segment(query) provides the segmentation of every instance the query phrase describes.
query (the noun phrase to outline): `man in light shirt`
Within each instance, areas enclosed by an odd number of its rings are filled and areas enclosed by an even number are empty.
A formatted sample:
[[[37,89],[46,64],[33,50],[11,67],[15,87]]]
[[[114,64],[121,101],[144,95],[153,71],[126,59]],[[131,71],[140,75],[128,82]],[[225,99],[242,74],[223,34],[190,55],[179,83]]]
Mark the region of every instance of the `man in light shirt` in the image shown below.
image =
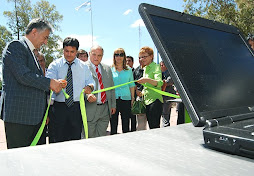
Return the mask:
[[[52,119],[50,116],[49,129],[50,143],[81,139],[82,119],[80,108],[79,100],[82,89],[85,89],[85,92],[88,96],[88,101],[92,102],[96,101],[96,97],[90,93],[94,90],[94,81],[90,72],[87,65],[76,57],[77,52],[79,47],[79,43],[77,39],[68,37],[63,40],[63,49],[64,57],[54,60],[49,66],[46,75],[46,77],[50,78],[67,80],[66,92],[70,95],[70,98],[66,99],[62,91],[54,96],[54,103],[52,107]]]

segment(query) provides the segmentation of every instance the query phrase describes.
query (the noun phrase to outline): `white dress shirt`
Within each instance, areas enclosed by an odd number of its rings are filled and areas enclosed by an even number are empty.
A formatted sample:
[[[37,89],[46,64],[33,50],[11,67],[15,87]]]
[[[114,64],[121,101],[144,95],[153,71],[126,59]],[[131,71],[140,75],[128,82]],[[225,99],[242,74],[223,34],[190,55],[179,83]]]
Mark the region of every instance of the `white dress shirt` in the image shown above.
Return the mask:
[[[75,58],[71,67],[72,71],[73,83],[73,98],[74,102],[79,102],[82,89],[89,84],[94,86],[94,84],[95,84],[90,71],[87,65],[82,61],[76,58]],[[46,77],[53,79],[66,79],[68,68],[67,60],[63,57],[53,61],[49,66],[46,73]],[[54,101],[61,102],[65,102],[65,98],[63,92],[61,91],[57,94],[53,93],[55,94],[54,99]]]

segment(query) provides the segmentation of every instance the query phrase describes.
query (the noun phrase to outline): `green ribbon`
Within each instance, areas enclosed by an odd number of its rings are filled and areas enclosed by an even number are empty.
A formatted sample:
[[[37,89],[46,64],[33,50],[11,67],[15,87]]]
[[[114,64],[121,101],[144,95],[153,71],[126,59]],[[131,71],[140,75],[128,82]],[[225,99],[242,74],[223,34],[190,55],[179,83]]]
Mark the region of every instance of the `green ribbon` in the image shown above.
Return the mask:
[[[95,91],[92,92],[92,94],[94,94],[106,91],[110,90],[115,89],[122,86],[128,85],[128,84],[136,82],[138,80],[133,80],[135,81],[126,82],[128,83],[121,84],[114,86],[110,87]]]
[[[50,96],[48,104],[43,120],[41,125],[35,137],[30,145],[30,146],[34,146],[37,145],[38,142],[40,138],[45,127],[46,122],[48,115],[48,113],[50,105],[53,92],[51,89],[50,94]],[[63,88],[62,91],[66,99],[70,98],[69,97],[69,96],[64,90]]]
[[[80,107],[82,118],[83,124],[85,135],[85,139],[88,139],[88,129],[87,118],[85,104],[84,95],[84,91],[86,90],[82,89],[82,91],[80,95]]]
[[[66,99],[69,99],[70,96],[66,93],[64,89],[62,87],[62,91]]]
[[[80,95],[80,107],[82,118],[85,135],[85,138],[88,139],[88,127],[86,111],[85,105],[84,94],[84,89],[82,89],[82,91]],[[50,96],[50,97],[47,109],[44,117],[40,128],[31,144],[31,146],[35,146],[38,142],[40,138],[42,133],[45,126],[46,121],[48,114],[48,112],[50,105],[52,94],[53,93],[51,89]],[[126,83],[110,87],[92,92],[92,94],[94,94],[102,92],[107,91],[121,87],[127,85],[131,83],[137,82],[137,80],[135,80]],[[166,92],[153,88],[144,84],[141,84],[144,86],[162,95],[163,95],[176,98],[180,98],[180,96]],[[62,91],[66,99],[70,98],[69,97],[69,96],[62,88]]]
[[[83,89],[80,95],[80,107],[82,118],[83,124],[85,135],[85,139],[88,139],[88,127],[87,118],[85,105],[84,94],[84,89]],[[122,84],[110,87],[95,91],[92,92],[92,94],[94,94],[102,92],[107,91],[123,86],[127,85],[131,83],[135,82],[137,81],[132,81]]]
[[[38,142],[41,136],[45,126],[48,115],[48,111],[50,106],[51,98],[53,93],[52,89],[50,92],[50,96],[48,104],[43,120],[41,125],[37,133],[30,146],[34,146],[37,145]]]
[[[173,94],[160,90],[154,88],[144,84],[141,84],[144,86],[162,95],[171,97],[176,98],[180,98],[180,96]]]

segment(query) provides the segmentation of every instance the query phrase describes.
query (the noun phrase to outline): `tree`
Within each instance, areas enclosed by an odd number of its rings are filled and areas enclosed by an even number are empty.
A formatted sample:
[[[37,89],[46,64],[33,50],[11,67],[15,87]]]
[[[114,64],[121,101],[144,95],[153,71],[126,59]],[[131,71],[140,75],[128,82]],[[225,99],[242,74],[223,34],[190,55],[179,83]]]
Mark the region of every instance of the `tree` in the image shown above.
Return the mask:
[[[252,0],[197,0],[184,0],[185,3],[184,8],[185,8],[184,12],[194,15],[202,17],[224,23],[236,26],[238,28],[242,31],[245,36],[249,33],[254,33],[254,1]]]
[[[17,8],[12,11],[4,11],[4,17],[5,15],[8,19],[8,23],[7,23],[9,27],[13,32],[14,36],[18,36],[18,32],[20,32],[20,35],[24,35],[26,27],[31,19],[40,17],[45,19],[50,22],[53,27],[54,31],[60,31],[60,28],[59,23],[62,21],[63,17],[56,9],[55,5],[50,5],[49,1],[43,0],[42,0],[33,5],[31,5],[31,1],[30,0],[6,0],[9,2],[14,2],[16,1],[16,7]],[[42,52],[45,56],[47,60],[46,65],[47,67],[49,64],[61,51],[59,44],[62,40],[60,36],[55,34],[51,34],[48,41],[48,45],[42,47]]]
[[[0,24],[0,35],[1,33],[0,38],[0,55],[2,54],[3,50],[7,43],[11,41],[13,39],[12,36],[11,32],[7,30],[5,26],[1,26]]]

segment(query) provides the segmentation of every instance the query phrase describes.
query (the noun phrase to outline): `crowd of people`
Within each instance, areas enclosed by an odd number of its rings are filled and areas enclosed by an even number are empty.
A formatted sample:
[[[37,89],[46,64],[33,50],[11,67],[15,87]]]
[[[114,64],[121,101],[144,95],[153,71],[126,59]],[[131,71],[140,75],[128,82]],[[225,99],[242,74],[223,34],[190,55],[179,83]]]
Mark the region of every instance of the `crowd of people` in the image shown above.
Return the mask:
[[[140,65],[135,69],[133,68],[134,58],[126,55],[124,48],[117,48],[113,53],[113,64],[110,66],[102,63],[104,51],[102,47],[98,45],[92,46],[89,53],[82,49],[79,49],[79,42],[76,38],[68,37],[63,40],[63,57],[55,60],[46,68],[45,64],[46,60],[44,56],[40,51],[41,46],[47,44],[49,35],[52,31],[51,25],[45,20],[39,18],[31,20],[27,27],[25,36],[22,39],[13,41],[8,44],[3,52],[3,103],[1,116],[4,121],[8,149],[13,148],[29,146],[34,138],[43,121],[43,117],[47,106],[50,90],[54,92],[52,98],[52,102],[49,112],[49,116],[46,123],[49,135],[49,141],[52,143],[81,139],[86,135],[82,124],[82,117],[80,107],[80,93],[84,89],[88,130],[88,137],[91,138],[107,135],[107,128],[110,123],[110,135],[117,134],[118,124],[118,118],[120,114],[122,125],[122,132],[125,133],[138,130],[143,130],[147,129],[147,122],[150,129],[156,128],[160,128],[161,116],[163,117],[164,126],[169,126],[171,103],[169,103],[167,98],[147,87],[151,87],[158,90],[168,91],[174,94],[173,83],[166,68],[164,63],[157,64],[153,62],[154,56],[153,48],[147,47],[142,47],[139,52],[138,56]],[[144,100],[146,108],[146,113],[135,115],[131,114],[131,107],[138,97]],[[105,91],[94,94],[91,92],[119,85],[129,82],[129,84]],[[45,144],[46,129],[44,130],[38,144]],[[65,90],[69,97],[65,96],[62,90]]]

